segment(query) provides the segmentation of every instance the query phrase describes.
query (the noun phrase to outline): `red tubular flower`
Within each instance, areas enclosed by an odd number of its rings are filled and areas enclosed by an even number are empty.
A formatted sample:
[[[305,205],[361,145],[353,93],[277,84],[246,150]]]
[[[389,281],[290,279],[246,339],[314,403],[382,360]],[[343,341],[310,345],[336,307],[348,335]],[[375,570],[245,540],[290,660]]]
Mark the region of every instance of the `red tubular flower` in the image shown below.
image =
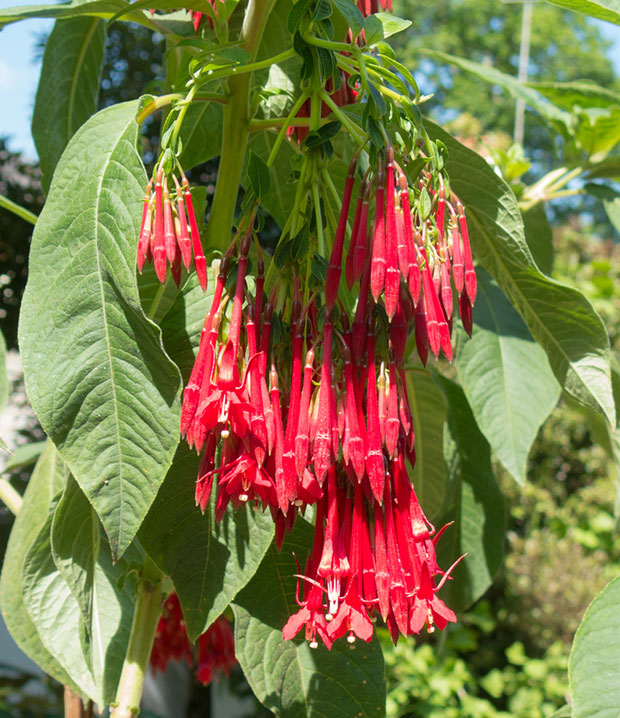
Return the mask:
[[[303,475],[307,465],[309,452],[309,414],[312,385],[314,354],[314,350],[309,350],[305,361],[303,386],[300,404],[299,420],[295,440],[295,455],[297,475],[301,478]]]
[[[164,232],[164,218],[163,195],[163,169],[160,167],[157,172],[155,186],[155,224],[152,237],[151,250],[154,265],[157,276],[160,282],[164,283],[166,272],[166,254]]]
[[[192,197],[187,178],[183,177],[182,183],[183,187],[184,198],[190,225],[192,246],[194,257],[194,264],[201,288],[206,291],[207,286],[206,263],[194,210]]]
[[[143,202],[143,211],[137,251],[137,263],[138,269],[141,273],[150,250],[150,242],[152,223],[152,212],[150,204],[151,198],[152,178],[147,185]]]
[[[368,353],[367,392],[367,403],[366,407],[367,419],[366,468],[372,492],[379,505],[383,499],[383,494],[385,474],[380,425],[375,369],[374,330],[372,326],[372,321],[370,319],[367,339]]]
[[[321,380],[318,399],[318,410],[316,428],[316,434],[313,444],[313,456],[314,472],[319,484],[323,483],[333,459],[332,434],[331,435],[333,394],[332,387],[332,345],[333,325],[330,318],[326,315],[324,327],[323,346],[323,354],[321,370]]]
[[[341,269],[344,239],[353,187],[355,179],[355,172],[357,161],[357,156],[349,163],[348,173],[346,179],[341,210],[326,275],[325,288],[325,301],[326,311],[330,312],[333,308],[338,291],[342,268]]]
[[[165,671],[170,661],[177,660],[185,660],[191,667],[192,663],[192,648],[185,627],[185,623],[181,606],[177,594],[172,592],[166,599],[163,606],[162,613],[157,625],[150,660],[150,664],[153,671]]]
[[[392,147],[387,150],[386,175],[386,184],[385,191],[386,195],[385,224],[385,270],[384,297],[386,312],[390,321],[394,317],[399,299],[400,273],[398,255],[398,243],[397,220],[395,205],[395,185],[394,181],[395,173]]]
[[[376,196],[375,219],[372,248],[372,253],[370,277],[370,288],[373,297],[376,303],[384,289],[385,283],[386,263],[385,250],[386,252],[385,203],[385,177],[381,159],[379,159],[379,165],[376,180]]]
[[[190,667],[196,664],[196,679],[206,685],[211,681],[213,675],[221,672],[228,675],[237,662],[234,652],[234,641],[229,622],[224,616],[220,616],[197,640],[196,650],[194,650],[187,634],[182,609],[177,594],[173,593],[166,598],[156,631],[150,658],[150,665],[153,671],[165,671],[171,660],[185,660]]]
[[[366,183],[365,185],[365,178],[361,181],[359,193],[356,204],[354,219],[349,247],[345,263],[345,278],[349,289],[351,289],[355,280],[354,269],[354,255],[357,244],[360,238],[360,223],[362,211],[363,199]],[[365,237],[363,241],[365,242]]]
[[[360,585],[362,577],[362,557],[363,525],[365,517],[363,502],[363,491],[359,484],[355,486],[353,519],[349,554],[351,571],[346,590],[337,612],[328,626],[328,633],[331,639],[336,639],[348,632],[348,642],[353,643],[355,636],[369,643],[373,633],[373,625],[368,615],[367,609],[361,599]]]
[[[221,673],[227,676],[237,663],[234,650],[234,639],[230,624],[225,616],[220,616],[197,640],[197,661],[196,678],[204,685],[208,685],[214,677]]]
[[[465,289],[472,305],[474,305],[477,291],[477,282],[472,259],[468,230],[463,206],[460,201],[457,201],[457,208],[460,231],[463,242],[463,255],[465,270]]]

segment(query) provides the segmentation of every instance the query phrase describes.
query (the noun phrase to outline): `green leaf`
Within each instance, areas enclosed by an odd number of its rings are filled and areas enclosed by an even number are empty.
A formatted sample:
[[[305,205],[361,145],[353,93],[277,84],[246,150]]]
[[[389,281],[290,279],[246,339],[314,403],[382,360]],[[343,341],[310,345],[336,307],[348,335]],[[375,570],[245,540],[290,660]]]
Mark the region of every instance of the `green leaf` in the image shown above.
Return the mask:
[[[469,341],[465,341],[457,356],[456,364],[460,381],[479,428],[499,460],[517,482],[522,483],[526,477],[527,457],[541,425],[556,405],[560,394],[560,388],[551,370],[545,352],[533,340],[524,322],[489,275],[479,268],[474,335]]]
[[[551,716],[551,718],[572,718],[572,710],[570,705],[565,705]]]
[[[620,578],[614,578],[599,594],[589,606],[575,635],[569,659],[569,678],[572,708],[572,718],[617,718],[619,709],[618,698],[620,694],[620,645],[617,640],[620,630]]]
[[[310,8],[313,3],[313,0],[297,0],[292,7],[288,15],[287,24],[288,29],[291,35],[295,34],[299,28],[303,17]]]
[[[162,319],[161,324],[164,346],[168,354],[178,367],[186,384],[192,370],[199,345],[201,332],[206,316],[210,309],[212,301],[215,281],[213,277],[209,278],[207,292],[203,292],[194,272],[190,277],[181,291],[177,293],[175,300]]]
[[[338,120],[325,123],[320,129],[310,131],[302,144],[308,149],[315,149],[328,142],[334,137],[336,136],[342,125]]]
[[[569,129],[572,125],[573,119],[570,113],[559,108],[547,100],[536,90],[529,86],[523,84],[515,77],[502,72],[491,66],[438,51],[424,48],[419,51],[423,54],[451,64],[491,84],[501,87],[514,97],[522,100],[545,119],[553,123],[556,128]]]
[[[620,6],[617,0],[546,0],[552,4],[575,12],[583,13],[602,20],[616,24],[620,24]]]
[[[46,446],[47,441],[41,441],[39,442],[33,442],[19,447],[15,450],[5,466],[4,471],[8,472],[18,468],[22,468],[30,465],[36,461]]]
[[[250,148],[249,152],[247,172],[253,191],[258,199],[268,194],[271,185],[270,170],[265,161]]]
[[[93,637],[91,631],[94,580],[96,560],[99,553],[100,533],[99,522],[93,508],[75,480],[70,475],[62,496],[56,506],[52,519],[50,536],[52,557],[57,569],[73,594],[81,614],[85,629],[80,637],[83,641],[82,647],[88,657]]]
[[[40,160],[43,190],[47,193],[56,164],[68,142],[78,129],[97,109],[99,85],[103,62],[105,39],[105,21],[95,17],[77,17],[70,19],[57,21],[47,39],[33,114],[32,133]]]
[[[353,0],[332,0],[332,2],[344,17],[352,32],[353,40],[357,37],[361,31],[364,25],[364,17]]]
[[[20,340],[28,395],[46,433],[52,439],[97,512],[110,539],[113,555],[119,557],[133,538],[164,477],[178,442],[180,374],[163,351],[159,329],[145,317],[139,303],[135,274],[135,255],[145,175],[136,147],[138,128],[135,121],[136,101],[112,106],[95,115],[74,136],[58,164],[47,202],[35,228],[30,257],[29,279],[22,306]]]
[[[22,581],[22,569],[26,555],[37,539],[41,527],[45,524],[53,497],[61,490],[68,475],[68,470],[52,443],[49,441],[34,470],[24,494],[22,507],[14,522],[9,539],[0,577],[0,591],[2,615],[9,632],[19,647],[47,673],[63,684],[77,690],[77,685],[48,649],[42,643],[38,630],[25,608]]]
[[[447,456],[454,479],[452,483],[448,510],[442,517],[442,522],[455,521],[438,544],[439,563],[444,570],[463,554],[468,554],[456,568],[442,595],[448,605],[456,611],[464,610],[477,600],[490,586],[503,557],[504,525],[504,503],[492,472],[489,446],[484,437],[480,432],[462,389],[454,382],[437,374],[436,381],[444,392],[448,405],[448,422],[449,434],[446,442]]]
[[[551,275],[553,264],[553,239],[551,226],[547,218],[545,207],[542,201],[526,211],[522,212],[522,216],[524,227],[526,241],[536,263],[543,273],[547,275]]]
[[[364,23],[364,29],[366,45],[371,46],[393,35],[405,30],[411,26],[411,20],[404,19],[387,13],[378,12],[365,18]]]
[[[154,265],[151,263],[145,266],[142,273],[138,277],[138,285],[141,305],[146,315],[157,324],[161,324],[161,320],[173,304],[178,294],[178,290],[170,273],[167,276],[164,285],[160,282],[155,271]],[[183,276],[186,272],[183,272],[181,281],[183,282]]]
[[[586,79],[567,82],[529,82],[527,86],[534,89],[557,106],[569,112],[573,111],[576,105],[583,108],[589,108],[593,107],[606,108],[611,104],[620,105],[620,93],[610,89],[600,86]]]
[[[271,542],[273,534],[273,522],[269,514],[264,514],[249,507],[233,512],[231,505],[220,525],[214,519],[215,480],[212,501],[203,516],[195,503],[195,479],[198,473],[199,457],[183,445],[178,451],[172,466],[140,531],[140,540],[147,553],[172,580],[183,608],[189,636],[193,641],[220,615],[237,593],[250,580]]]
[[[130,3],[125,0],[73,0],[70,2],[55,4],[26,5],[11,7],[0,10],[0,28],[9,23],[34,18],[70,18],[80,16],[89,16],[107,18],[111,17],[120,10],[129,8]]]
[[[302,562],[312,548],[313,528],[303,519],[299,517],[280,554],[273,546],[269,549],[253,579],[237,597],[233,605],[235,617],[235,653],[253,691],[260,701],[279,718],[347,718],[351,716],[380,717],[385,715],[385,689],[383,659],[380,646],[376,636],[369,645],[358,639],[351,647],[344,639],[335,642],[330,652],[322,644],[316,649],[309,648],[308,642],[299,640],[283,641],[282,628],[289,616],[298,610],[295,598],[297,568],[295,554]]]
[[[9,391],[9,384],[6,366],[6,345],[4,337],[0,330],[0,410],[4,407],[8,399]]]
[[[186,30],[192,27],[188,21],[190,16],[184,12],[176,17],[166,17],[152,16],[148,10],[137,9],[135,5],[156,9],[172,9],[179,6],[175,0],[155,0],[139,3],[132,3],[125,0],[71,0],[73,1],[57,4],[23,5],[0,10],[0,30],[4,26],[13,22],[35,18],[53,18],[57,19],[89,16],[110,19],[114,17],[135,21],[151,28],[155,27],[164,32],[169,29],[179,32],[184,25]],[[206,0],[185,0],[184,5],[185,9],[201,10],[206,8]],[[184,22],[178,22],[182,18]]]
[[[411,408],[416,439],[416,463],[413,473],[413,481],[418,498],[425,513],[432,519],[442,507],[446,488],[446,470],[443,452],[443,436],[446,413],[446,405],[444,397],[428,372],[423,370],[410,370],[406,372],[407,382],[407,389]]]
[[[184,170],[205,162],[219,155],[221,150],[223,121],[221,104],[214,102],[201,102],[190,105],[183,122],[179,137],[183,148],[179,161]]]
[[[140,563],[141,556],[132,546],[120,561],[114,564],[100,523],[90,503],[73,478],[69,477],[65,490],[53,514],[50,533],[52,561],[72,594],[80,613],[79,625],[82,654],[93,675],[104,704],[110,702],[114,697],[124,660],[131,627],[133,608],[132,596],[133,584],[124,580],[130,556]]]
[[[620,233],[620,197],[610,201],[608,200],[603,200],[603,204],[604,208],[609,220],[615,229]]]
[[[609,339],[602,320],[581,292],[544,276],[537,268],[524,238],[523,224],[516,200],[511,190],[480,156],[462,145],[432,123],[424,121],[432,137],[441,139],[449,149],[447,168],[452,186],[463,202],[466,209],[474,256],[494,278],[525,321],[533,337],[545,349],[554,374],[564,389],[582,403],[604,413],[615,425],[615,408],[612,395],[609,362]]]
[[[270,177],[271,181],[269,191],[261,199],[261,205],[274,217],[281,227],[284,225],[294,203],[296,186],[291,178],[290,161],[297,154],[290,144],[284,143],[279,151],[278,160],[271,169]],[[250,149],[266,161],[276,137],[270,133],[262,132],[252,133],[248,143],[248,151],[241,180],[242,185],[246,188],[251,186],[248,170],[248,158]]]

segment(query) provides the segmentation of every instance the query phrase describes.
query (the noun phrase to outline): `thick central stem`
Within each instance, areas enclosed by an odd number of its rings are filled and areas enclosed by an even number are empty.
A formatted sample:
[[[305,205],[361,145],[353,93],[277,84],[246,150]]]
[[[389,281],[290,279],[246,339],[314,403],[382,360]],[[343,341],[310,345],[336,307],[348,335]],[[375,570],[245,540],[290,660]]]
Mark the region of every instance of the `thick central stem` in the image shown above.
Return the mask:
[[[148,666],[157,624],[162,610],[163,597],[162,574],[155,564],[147,556],[140,580],[128,647],[120,678],[115,702],[111,707],[110,718],[134,718],[138,716],[144,681]]]
[[[220,159],[215,193],[207,230],[206,249],[224,251],[229,244],[237,196],[250,126],[249,104],[252,74],[244,73],[230,78],[228,82],[229,88],[229,99],[223,110],[223,132]],[[250,62],[255,59],[267,20],[276,0],[249,0],[245,15],[240,37],[242,47],[250,53]]]

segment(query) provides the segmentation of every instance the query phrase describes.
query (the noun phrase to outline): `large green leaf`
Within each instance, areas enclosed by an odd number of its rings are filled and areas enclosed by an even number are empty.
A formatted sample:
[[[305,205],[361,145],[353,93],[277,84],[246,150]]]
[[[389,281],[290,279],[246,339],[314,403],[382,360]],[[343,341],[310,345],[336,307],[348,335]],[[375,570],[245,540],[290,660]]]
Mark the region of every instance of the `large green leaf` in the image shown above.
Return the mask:
[[[442,376],[437,376],[437,382],[445,394],[448,404],[448,432],[446,444],[447,459],[453,476],[447,511],[442,517],[442,524],[455,521],[438,544],[439,564],[445,569],[464,553],[468,554],[453,572],[454,580],[449,581],[442,594],[448,605],[458,611],[465,610],[487,590],[503,558],[504,524],[504,503],[492,473],[489,444],[480,432],[462,389],[454,382]]]
[[[434,517],[441,508],[444,500],[446,485],[446,470],[443,452],[443,435],[446,416],[446,405],[444,397],[428,372],[416,369],[407,371],[407,387],[413,419],[415,433],[416,463],[413,473],[413,482],[423,510],[430,517]]]
[[[137,102],[114,105],[91,118],[73,137],[58,165],[46,204],[35,229],[30,258],[29,280],[22,305],[20,340],[28,395],[45,431],[55,443],[104,525],[115,558],[130,544],[165,475],[178,442],[180,377],[178,371],[163,351],[159,329],[146,318],[140,306],[134,267],[145,175],[136,147],[138,128],[135,118]]]
[[[359,640],[351,646],[343,639],[336,641],[329,652],[322,644],[314,651],[305,640],[283,641],[282,628],[289,616],[298,610],[295,597],[297,565],[295,555],[302,561],[312,548],[313,528],[304,520],[299,518],[292,533],[287,537],[280,553],[273,546],[269,549],[253,579],[237,597],[233,605],[235,617],[235,653],[257,698],[280,718],[348,718],[352,716],[379,717],[385,715],[385,687],[383,661],[380,645],[376,637],[369,645]]]
[[[207,161],[219,155],[222,141],[222,106],[214,102],[200,102],[190,106],[185,117],[180,134],[183,149],[179,160],[182,167],[186,170],[194,166]]]
[[[81,693],[103,706],[103,696],[98,692],[91,672],[82,651],[81,643],[78,639],[83,630],[82,618],[76,601],[63,577],[57,570],[53,560],[50,543],[51,522],[55,506],[54,502],[48,517],[25,556],[22,574],[22,583],[24,595],[24,605],[45,647],[78,686]]]
[[[55,565],[71,591],[80,610],[84,629],[81,633],[82,646],[87,660],[93,645],[92,627],[95,573],[100,544],[100,523],[93,508],[75,480],[70,476],[62,496],[56,506],[52,520],[50,536],[52,557]]]
[[[73,0],[69,2],[54,4],[24,5],[0,9],[0,29],[4,26],[13,22],[35,18],[49,18],[62,19],[88,16],[109,19],[122,14],[122,19],[135,21],[148,26],[165,28],[165,24],[157,16],[152,18],[148,11],[131,7],[132,3],[125,0]],[[151,0],[148,4],[151,9],[172,9],[179,6],[177,0]],[[208,0],[185,0],[183,4],[186,9],[204,10],[205,4]]]
[[[514,97],[522,100],[549,122],[553,123],[557,129],[571,127],[572,121],[571,114],[557,107],[545,98],[535,89],[522,83],[515,77],[502,72],[491,66],[435,50],[429,49],[421,49],[423,54],[443,62],[447,62],[495,86],[501,87]]]
[[[164,346],[168,354],[179,368],[183,377],[184,383],[189,379],[199,345],[202,327],[212,302],[215,280],[211,273],[206,294],[202,290],[194,273],[176,297],[176,298],[162,319],[161,324]]]
[[[47,649],[78,684],[82,692],[101,705],[106,705],[113,699],[126,653],[133,613],[133,595],[135,581],[125,580],[129,568],[127,557],[136,551],[129,551],[115,565],[98,519],[75,481],[69,476],[62,498],[52,503],[47,519],[25,557],[22,576],[25,607]]]
[[[296,184],[292,174],[293,169],[291,162],[296,154],[291,144],[284,142],[279,150],[278,159],[270,171],[271,183],[269,191],[261,199],[261,203],[280,225],[284,226],[294,204],[296,188]],[[276,140],[276,133],[261,131],[251,135],[247,144],[246,161],[241,179],[241,183],[244,188],[250,188],[251,184],[247,173],[249,152],[251,150],[266,161]]]
[[[57,21],[47,39],[45,49],[33,114],[32,133],[39,157],[41,169],[43,190],[48,191],[54,169],[66,145],[78,129],[96,110],[105,43],[105,21],[95,17],[77,17],[70,19]]]
[[[199,458],[185,446],[179,448],[172,466],[140,531],[140,540],[147,553],[172,580],[184,611],[188,634],[192,640],[205,631],[253,576],[273,537],[273,522],[270,516],[248,506],[233,513],[230,506],[220,525],[214,519],[215,489],[208,509],[203,516],[195,504],[194,497]]]
[[[9,539],[0,577],[0,600],[3,618],[8,629],[18,646],[47,673],[63,684],[77,689],[76,684],[48,649],[43,644],[36,627],[25,608],[23,595],[22,572],[25,556],[34,544],[41,528],[46,521],[53,496],[62,490],[68,474],[67,468],[52,443],[49,440],[47,446],[36,465],[25,492],[21,509],[13,525]]]
[[[522,213],[526,241],[536,263],[543,273],[550,276],[552,272],[554,254],[552,229],[546,214],[545,205],[541,202]]]
[[[617,718],[620,710],[620,645],[618,638],[620,631],[620,578],[614,578],[601,592],[589,606],[575,635],[569,661],[569,678],[572,703],[572,718]]]
[[[527,85],[545,97],[555,105],[569,112],[573,111],[575,107],[589,108],[593,107],[606,108],[611,104],[620,104],[620,93],[598,85],[588,80],[578,80],[570,82],[531,82]]]
[[[534,338],[546,352],[554,374],[564,389],[582,403],[602,412],[615,425],[615,408],[612,395],[609,362],[609,339],[603,322],[584,295],[577,290],[545,277],[536,266],[524,237],[523,224],[516,200],[511,190],[480,156],[459,143],[441,129],[427,122],[427,126],[432,135],[445,143],[449,150],[447,165],[452,187],[464,203],[475,257],[495,279],[515,308],[519,311]]]
[[[620,2],[616,0],[546,0],[550,3],[565,9],[589,15],[593,17],[613,23],[620,24]]]
[[[520,483],[525,480],[527,459],[532,444],[540,426],[556,405],[560,394],[560,388],[551,370],[545,352],[533,340],[522,319],[487,273],[479,267],[475,327],[472,339],[465,342],[455,358],[460,381],[479,428],[486,438],[495,454],[514,479]]]

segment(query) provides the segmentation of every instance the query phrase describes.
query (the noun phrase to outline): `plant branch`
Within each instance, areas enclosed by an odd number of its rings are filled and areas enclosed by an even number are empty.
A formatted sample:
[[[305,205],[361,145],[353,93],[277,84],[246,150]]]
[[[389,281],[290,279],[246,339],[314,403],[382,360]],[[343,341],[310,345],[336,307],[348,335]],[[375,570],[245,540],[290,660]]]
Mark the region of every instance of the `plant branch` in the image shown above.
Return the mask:
[[[37,220],[37,215],[36,215],[27,209],[19,205],[3,195],[0,194],[0,206],[18,216],[31,224],[35,225]]]
[[[163,599],[163,574],[147,555],[138,587],[138,593],[127,651],[121,674],[115,702],[111,705],[110,718],[136,718],[139,714],[139,707],[153,642],[158,621],[161,614]]]
[[[288,116],[285,119],[267,160],[267,166],[271,167],[277,156],[280,147],[286,135],[287,127],[291,125],[295,116],[307,98],[306,94],[303,92],[291,109]],[[309,121],[309,118],[302,118],[305,119]]]
[[[217,80],[250,73],[271,67],[271,66],[295,57],[296,53],[292,48],[279,54],[261,61],[250,63],[243,65],[235,65],[218,70],[210,70],[206,72],[204,76],[197,75],[194,80],[198,84],[205,84]]]
[[[23,501],[21,496],[6,478],[0,478],[0,499],[13,514],[17,516],[21,508]]]
[[[219,166],[213,204],[206,234],[206,250],[224,251],[229,243],[238,191],[249,132],[250,117],[249,104],[251,72],[244,72],[230,78],[228,102],[224,107],[223,116],[223,132]],[[252,58],[256,56],[266,22],[276,0],[249,0],[246,10],[240,36],[241,46],[249,52]],[[262,63],[254,63],[253,70],[257,68]]]

